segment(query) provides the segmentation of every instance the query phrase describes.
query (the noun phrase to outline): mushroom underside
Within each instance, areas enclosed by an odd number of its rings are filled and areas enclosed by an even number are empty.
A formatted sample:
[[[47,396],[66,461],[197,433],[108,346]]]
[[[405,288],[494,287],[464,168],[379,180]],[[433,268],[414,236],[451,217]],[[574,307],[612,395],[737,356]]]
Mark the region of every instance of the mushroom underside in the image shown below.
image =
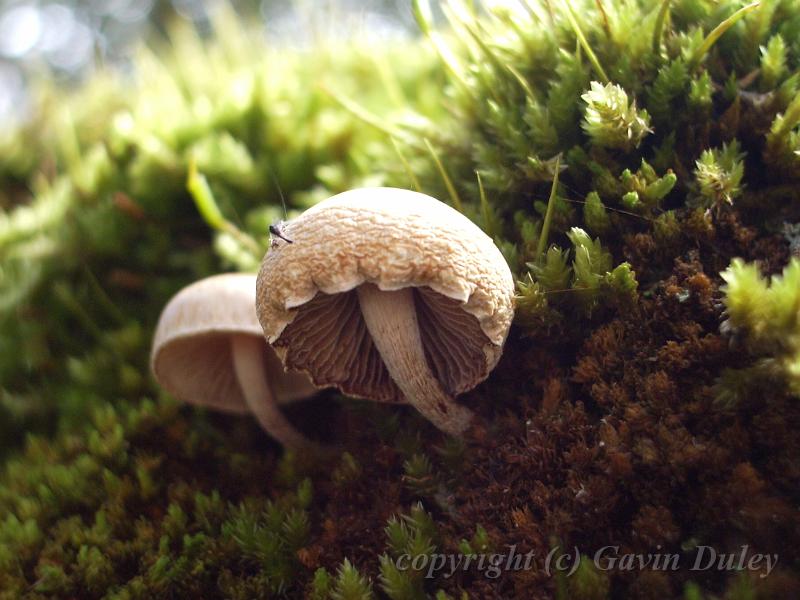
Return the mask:
[[[333,385],[350,395],[386,402],[404,402],[403,394],[392,379],[369,333],[359,305],[356,289],[331,295],[320,292],[310,301],[298,309],[295,317],[272,345],[284,352],[284,361],[287,367],[309,372],[317,385]],[[413,288],[414,299],[423,347],[428,365],[446,392],[454,396],[469,389],[486,376],[487,366],[483,345],[490,343],[476,318],[462,309],[459,301],[449,298],[426,287]]]
[[[235,414],[245,414],[250,412],[235,373],[231,368],[233,362],[229,336],[216,333],[208,333],[174,340],[161,350],[155,361],[158,379],[167,391],[181,401]],[[280,404],[284,404],[310,396],[316,391],[303,373],[285,373],[280,360],[261,337],[252,336],[265,348],[261,356],[265,370]],[[202,373],[202,377],[192,376],[192,374]]]

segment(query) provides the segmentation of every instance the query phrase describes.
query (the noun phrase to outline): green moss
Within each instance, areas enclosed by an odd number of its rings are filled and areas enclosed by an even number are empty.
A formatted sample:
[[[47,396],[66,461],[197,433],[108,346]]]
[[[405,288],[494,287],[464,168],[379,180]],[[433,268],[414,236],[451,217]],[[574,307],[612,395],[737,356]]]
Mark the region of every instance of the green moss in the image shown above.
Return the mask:
[[[372,590],[372,586],[368,579],[361,575],[355,567],[351,564],[349,560],[345,559],[337,573],[335,585],[330,595],[332,600],[372,600],[374,597]]]
[[[604,86],[592,81],[590,91],[581,96],[587,106],[582,126],[594,145],[603,148],[614,148],[629,151],[639,146],[644,136],[651,132],[649,114],[645,111],[639,113],[634,102],[630,102],[624,89],[617,85],[609,83]]]
[[[573,246],[573,259],[569,265],[570,252],[554,246],[548,250],[541,264],[530,263],[527,279],[518,283],[519,297],[517,318],[521,325],[534,328],[536,323],[551,324],[561,319],[555,311],[570,311],[578,308],[579,313],[588,316],[599,306],[629,306],[636,302],[638,284],[629,264],[625,263],[612,267],[612,255],[602,247],[599,238],[593,240],[585,231],[574,226],[566,235]]]
[[[610,584],[607,575],[596,567],[590,557],[582,555],[574,574],[566,580],[564,587],[566,590],[565,598],[573,598],[583,600],[601,600],[608,597],[610,589]]]
[[[746,378],[767,379],[778,374],[795,396],[800,396],[800,259],[793,258],[781,275],[775,275],[768,281],[762,276],[757,265],[744,263],[741,259],[734,260],[729,268],[723,272],[726,312],[728,317],[725,326],[731,330],[742,333],[754,354],[762,357],[757,366],[746,371]],[[727,371],[719,383],[717,393],[724,398],[738,395],[734,390],[739,386],[746,385],[746,380],[735,377],[733,372]]]
[[[796,220],[800,171],[800,8],[795,0],[780,0],[745,9],[736,1],[596,2],[494,4],[479,14],[460,0],[447,4],[445,26],[435,28],[424,1],[413,4],[425,38],[374,49],[353,43],[321,45],[311,55],[271,47],[222,9],[207,40],[188,28],[172,27],[170,46],[138,54],[132,82],[103,70],[72,94],[52,85],[41,89],[36,119],[0,137],[0,597],[243,598],[278,595],[341,599],[481,596],[489,588],[510,597],[536,592],[595,598],[643,590],[635,576],[599,573],[584,559],[574,580],[543,581],[530,573],[505,574],[497,584],[473,574],[431,581],[396,566],[398,553],[482,552],[519,539],[546,554],[549,536],[569,538],[585,552],[612,541],[674,544],[702,538],[724,544],[731,536],[766,547],[775,541],[764,532],[794,504],[798,484],[786,449],[796,448],[793,396],[800,394],[799,264],[780,235],[784,222]],[[365,184],[412,187],[453,203],[495,240],[518,278],[517,315],[503,361],[489,381],[467,397],[488,425],[463,441],[440,442],[421,421],[398,416],[400,407],[356,408],[344,400],[336,437],[350,444],[330,465],[310,464],[300,455],[278,455],[248,420],[213,416],[159,399],[146,365],[152,329],[165,300],[187,282],[224,269],[252,270],[266,247],[269,223],[282,216],[285,195],[289,218],[332,193]],[[732,597],[755,595],[749,580],[722,573],[689,584],[669,578],[658,587],[697,598],[728,589]],[[786,538],[783,578],[797,575]],[[720,298],[727,312],[726,338],[719,337]],[[756,498],[757,505],[736,505],[736,498]]]
[[[741,145],[734,139],[730,145],[724,144],[721,149],[714,149],[704,150],[696,164],[695,174],[701,205],[706,208],[719,207],[724,203],[732,204],[734,199],[741,193],[740,184],[744,174],[743,154],[739,150]]]

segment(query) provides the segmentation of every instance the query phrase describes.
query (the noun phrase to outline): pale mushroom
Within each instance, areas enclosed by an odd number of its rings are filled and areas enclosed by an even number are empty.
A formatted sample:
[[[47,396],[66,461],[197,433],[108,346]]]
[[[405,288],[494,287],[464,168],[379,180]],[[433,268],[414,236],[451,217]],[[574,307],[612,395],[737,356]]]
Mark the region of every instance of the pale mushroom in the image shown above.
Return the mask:
[[[172,298],[162,312],[155,332],[151,355],[151,369],[158,383],[175,397],[186,402],[235,413],[252,412],[264,430],[283,445],[292,448],[312,446],[308,439],[295,429],[282,413],[278,404],[309,397],[317,390],[303,373],[285,373],[279,359],[265,341],[255,311],[255,294],[256,276],[252,274],[224,274],[206,278],[182,289]]]
[[[513,315],[514,280],[507,264],[492,240],[462,214],[431,197],[416,192],[391,188],[367,188],[345,192],[323,201],[285,225],[284,231],[293,244],[277,241],[265,256],[258,276],[256,307],[265,335],[288,368],[306,371],[317,385],[334,386],[352,396],[387,402],[408,402],[443,431],[459,436],[470,424],[473,412],[455,402],[453,396],[471,389],[486,378],[499,360]]]

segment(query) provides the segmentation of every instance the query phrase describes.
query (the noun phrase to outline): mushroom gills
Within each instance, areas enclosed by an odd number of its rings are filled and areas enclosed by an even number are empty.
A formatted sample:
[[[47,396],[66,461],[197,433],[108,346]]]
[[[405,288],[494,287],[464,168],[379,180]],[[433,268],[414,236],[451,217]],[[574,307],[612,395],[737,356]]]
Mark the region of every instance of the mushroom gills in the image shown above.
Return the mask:
[[[390,375],[409,403],[441,430],[453,435],[460,435],[467,429],[474,415],[471,411],[456,403],[452,397],[446,393],[429,366],[423,346],[415,304],[413,288],[409,287],[385,292],[373,284],[365,283],[357,288],[359,302],[364,320],[373,342],[377,348]]]
[[[476,318],[464,310],[459,301],[443,295],[427,287],[417,287],[413,289],[420,333],[428,362],[434,374],[448,393],[454,396],[471,389],[486,376],[484,345],[490,343]]]
[[[317,386],[336,386],[346,394],[382,402],[403,402],[402,393],[392,380],[370,335],[363,320],[355,290],[336,294],[318,292],[314,298],[298,310],[295,318],[285,329],[280,337],[273,343],[273,347],[280,353],[287,368],[307,372]]]

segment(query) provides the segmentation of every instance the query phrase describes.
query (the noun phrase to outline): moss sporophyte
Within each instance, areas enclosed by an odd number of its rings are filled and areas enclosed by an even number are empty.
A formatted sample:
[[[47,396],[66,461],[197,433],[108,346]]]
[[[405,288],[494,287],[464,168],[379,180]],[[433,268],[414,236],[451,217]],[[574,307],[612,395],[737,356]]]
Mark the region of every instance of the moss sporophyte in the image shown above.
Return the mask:
[[[52,79],[33,86],[32,117],[0,134],[0,599],[77,598],[426,598],[800,598],[797,451],[800,446],[800,265],[794,232],[800,216],[800,5],[796,0],[540,1],[473,3],[453,0],[436,9],[412,1],[421,37],[374,44],[359,39],[315,42],[312,49],[281,47],[222,5],[200,33],[184,23],[164,27],[169,38],[138,50],[123,75],[103,66],[68,90]],[[530,569],[507,570],[495,578],[457,569],[449,577],[412,568],[437,555],[492,555],[509,549],[536,557]],[[677,555],[680,569],[655,569],[593,561],[598,550],[619,546],[619,556]],[[198,326],[203,315],[209,328],[164,335],[163,309]],[[539,561],[555,550],[570,568],[547,573]],[[307,439],[337,447],[332,453],[307,452]]]

